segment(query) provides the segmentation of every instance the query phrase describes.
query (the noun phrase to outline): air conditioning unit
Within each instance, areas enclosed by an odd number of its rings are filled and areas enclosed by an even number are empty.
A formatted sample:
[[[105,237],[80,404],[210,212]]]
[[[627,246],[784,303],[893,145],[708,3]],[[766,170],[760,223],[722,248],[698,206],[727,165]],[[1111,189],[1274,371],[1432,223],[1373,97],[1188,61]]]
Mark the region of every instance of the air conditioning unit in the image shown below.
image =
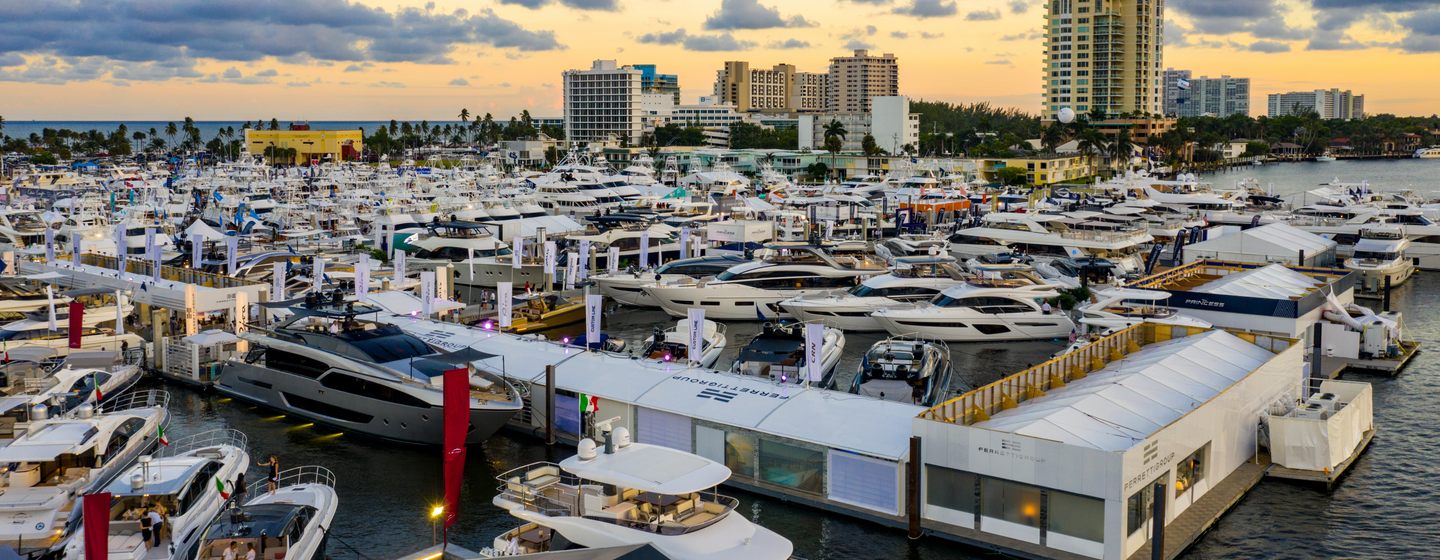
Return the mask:
[[[1332,393],[1318,393],[1313,395],[1308,399],[1307,404],[1314,404],[1323,407],[1327,413],[1332,414],[1339,408],[1336,395]]]
[[[1299,418],[1323,420],[1328,419],[1330,414],[1322,405],[1314,403],[1308,403],[1296,409],[1294,416]]]

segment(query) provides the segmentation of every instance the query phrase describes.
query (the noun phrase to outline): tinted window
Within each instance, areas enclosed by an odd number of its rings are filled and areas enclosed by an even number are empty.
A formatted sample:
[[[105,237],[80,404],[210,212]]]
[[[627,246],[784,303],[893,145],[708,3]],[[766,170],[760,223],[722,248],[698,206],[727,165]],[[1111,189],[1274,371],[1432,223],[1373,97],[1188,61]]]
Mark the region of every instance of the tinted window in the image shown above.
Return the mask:
[[[363,340],[352,340],[351,344],[369,356],[374,363],[385,363],[418,357],[434,353],[424,342],[412,336],[402,334]]]
[[[269,368],[279,371],[295,374],[313,379],[318,377],[329,369],[328,365],[321,361],[296,354],[271,348],[266,353],[266,363]]]
[[[343,373],[337,372],[326,376],[321,380],[321,384],[328,388],[376,400],[418,408],[430,408],[427,403],[407,393],[396,390],[388,386]]]

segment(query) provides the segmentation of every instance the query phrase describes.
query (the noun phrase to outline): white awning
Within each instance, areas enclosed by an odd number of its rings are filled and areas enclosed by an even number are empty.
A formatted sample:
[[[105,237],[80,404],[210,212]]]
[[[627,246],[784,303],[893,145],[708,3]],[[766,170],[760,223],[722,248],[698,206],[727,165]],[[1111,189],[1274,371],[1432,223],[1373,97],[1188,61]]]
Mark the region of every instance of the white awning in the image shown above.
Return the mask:
[[[661,446],[633,443],[608,455],[601,446],[593,459],[582,460],[577,454],[559,463],[562,469],[583,479],[609,484],[628,489],[633,489],[665,495],[681,495],[711,489],[725,482],[731,475],[730,469],[719,463],[694,454]]]

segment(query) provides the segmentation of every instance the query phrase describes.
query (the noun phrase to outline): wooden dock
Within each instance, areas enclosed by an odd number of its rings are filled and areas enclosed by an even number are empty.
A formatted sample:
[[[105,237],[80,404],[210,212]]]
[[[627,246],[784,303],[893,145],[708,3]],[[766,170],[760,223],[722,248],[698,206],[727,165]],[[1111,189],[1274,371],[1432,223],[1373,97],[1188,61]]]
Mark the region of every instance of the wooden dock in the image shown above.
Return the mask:
[[[1324,368],[1331,379],[1344,372],[1352,372],[1383,375],[1394,377],[1398,375],[1410,362],[1419,351],[1420,346],[1418,341],[1401,341],[1399,345],[1401,349],[1401,356],[1391,359],[1376,359],[1329,357],[1324,358],[1325,364]],[[1332,370],[1332,365],[1339,363],[1338,368]]]
[[[1264,476],[1270,464],[1263,461],[1259,463],[1247,461],[1190,506],[1166,526],[1163,559],[1169,560],[1177,557],[1193,544],[1248,493]],[[1147,543],[1129,556],[1129,560],[1149,560],[1152,556],[1152,543]]]
[[[1331,490],[1337,481],[1341,478],[1368,447],[1374,436],[1375,432],[1373,428],[1365,433],[1361,441],[1351,455],[1333,469],[1318,471],[1286,468],[1279,465],[1272,464],[1264,475],[1268,478],[1275,478],[1310,483],[1317,483],[1324,484],[1327,491]]]

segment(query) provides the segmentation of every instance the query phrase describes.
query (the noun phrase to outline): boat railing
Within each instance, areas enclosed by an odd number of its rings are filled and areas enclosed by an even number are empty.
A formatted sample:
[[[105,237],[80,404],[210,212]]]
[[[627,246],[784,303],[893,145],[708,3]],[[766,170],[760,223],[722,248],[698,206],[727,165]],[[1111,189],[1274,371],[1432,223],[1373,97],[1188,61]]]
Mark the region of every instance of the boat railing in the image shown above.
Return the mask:
[[[512,469],[495,477],[500,483],[497,489],[497,497],[519,506],[528,511],[551,517],[577,515],[578,494],[572,492],[567,495],[558,496],[546,491],[556,487],[578,489],[581,482],[579,478],[562,470],[557,464],[546,462],[536,462]]]
[[[182,455],[199,449],[212,448],[227,445],[248,451],[248,436],[239,430],[228,428],[222,428],[203,432],[183,437],[170,442],[170,446],[164,446],[157,455],[161,457],[170,457]]]
[[[156,389],[148,389],[129,392],[118,396],[106,404],[104,412],[117,412],[129,410],[148,408],[157,408],[168,409],[170,395],[167,391]]]
[[[333,472],[323,466],[313,465],[306,465],[285,470],[280,472],[276,484],[277,489],[304,484],[317,484],[334,488],[336,484],[336,477]],[[258,495],[266,490],[267,480],[260,480],[247,485],[247,492],[251,495]]]

